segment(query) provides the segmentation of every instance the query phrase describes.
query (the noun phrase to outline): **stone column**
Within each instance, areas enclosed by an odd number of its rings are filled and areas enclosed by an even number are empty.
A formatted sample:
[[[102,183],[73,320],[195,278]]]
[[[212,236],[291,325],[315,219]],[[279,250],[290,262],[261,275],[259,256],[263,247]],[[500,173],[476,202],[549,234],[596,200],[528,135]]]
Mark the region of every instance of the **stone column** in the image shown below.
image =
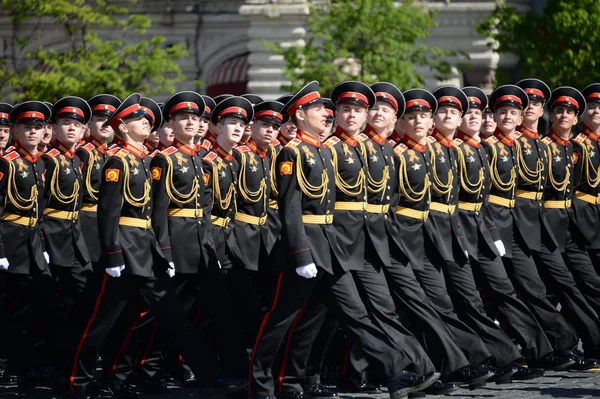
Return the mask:
[[[244,5],[239,10],[240,14],[249,20],[250,24],[248,34],[250,40],[248,46],[250,53],[248,61],[250,65],[248,73],[248,92],[259,95],[266,99],[274,99],[284,93],[280,88],[290,83],[286,80],[283,69],[285,65],[284,57],[273,53],[265,47],[263,41],[274,42],[286,47],[293,46],[303,46],[306,33],[305,23],[309,13],[308,1],[304,0],[246,0]]]

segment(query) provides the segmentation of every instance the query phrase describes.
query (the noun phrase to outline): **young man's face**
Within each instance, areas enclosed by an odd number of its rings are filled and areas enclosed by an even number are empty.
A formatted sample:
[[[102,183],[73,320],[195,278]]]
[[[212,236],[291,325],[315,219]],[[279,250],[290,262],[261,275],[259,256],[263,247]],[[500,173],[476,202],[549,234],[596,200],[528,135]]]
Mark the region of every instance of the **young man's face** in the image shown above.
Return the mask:
[[[471,135],[479,132],[481,128],[482,124],[482,111],[477,108],[470,108],[462,119],[462,122],[460,126],[461,130]]]
[[[173,116],[171,120],[171,125],[173,129],[175,137],[180,141],[186,143],[193,141],[197,135],[200,124],[200,116],[196,114],[190,113],[181,113]]]
[[[337,126],[348,132],[353,133],[360,131],[367,118],[367,108],[363,106],[356,105],[350,104],[341,104],[337,107],[336,114],[336,120]]]
[[[480,132],[480,134],[484,137],[488,137],[492,135],[496,129],[497,126],[494,113],[488,112],[484,112],[482,116],[482,126]]]
[[[595,127],[600,126],[600,103],[596,102],[587,102],[586,109],[583,115],[583,120],[586,125],[591,125]]]
[[[375,105],[368,113],[368,122],[370,126],[371,126],[379,132],[383,132],[393,127],[397,120],[396,115],[396,111],[388,102],[384,101],[377,101]]]
[[[151,126],[149,120],[144,116],[140,116],[134,118],[126,119],[120,126],[121,132],[124,133],[133,140],[140,143],[144,141],[149,135],[151,130]],[[125,129],[122,128],[125,127]]]
[[[436,128],[441,132],[445,134],[453,134],[461,123],[461,112],[458,108],[451,106],[441,106],[438,110],[434,118],[434,123]]]
[[[196,137],[197,140],[201,139],[205,137],[209,129],[209,119],[205,117],[201,117],[200,120],[198,129]]]
[[[415,141],[420,142],[426,138],[430,130],[433,125],[433,120],[431,111],[411,111],[413,112],[406,113],[403,118],[404,120],[404,134],[411,138],[411,139]]]
[[[528,107],[524,110],[523,115],[523,119],[531,123],[535,123],[543,116],[544,110],[543,106],[543,102],[538,100],[530,100]]]
[[[239,118],[235,117],[228,117],[221,119],[218,125],[218,136],[224,135],[224,139],[228,142],[234,144],[239,143],[243,136],[244,130],[246,125],[245,121]]]
[[[497,124],[497,128],[501,130],[503,133],[508,134],[513,133],[519,125],[521,125],[523,118],[521,109],[513,106],[503,106],[496,109],[495,112],[495,120]]]
[[[54,127],[55,135],[57,140],[61,143],[66,146],[71,146],[77,144],[81,140],[86,129],[85,124],[75,119],[71,118],[58,118]]]
[[[298,120],[305,124],[306,129],[314,134],[319,135],[324,132],[327,128],[328,120],[328,115],[326,107],[322,104],[315,104],[297,111],[296,116]]]
[[[160,144],[161,143],[167,147],[171,145],[174,139],[174,131],[170,123],[167,123],[157,130]]]
[[[295,124],[290,120],[292,119],[288,119],[284,124],[282,124],[279,130],[280,134],[284,137],[289,140],[291,140],[295,138],[297,133],[297,128]]]
[[[2,125],[0,125],[0,150],[4,149],[7,146],[10,134],[11,129],[10,126]]]
[[[15,125],[14,132],[15,139],[21,144],[21,146],[29,150],[36,148],[41,141],[43,135],[45,130],[44,126],[37,124],[24,123]]]
[[[160,140],[159,141],[159,136],[157,131],[152,131],[149,135],[146,141],[152,144],[152,146],[156,147],[158,144]]]
[[[251,136],[253,140],[257,145],[260,149],[266,149],[276,137],[278,130],[279,126],[269,122],[258,119],[252,124],[251,129],[252,133]]]
[[[42,135],[41,144],[48,146],[51,142],[53,137],[54,137],[54,124],[50,123],[45,123],[43,129]]]
[[[108,116],[97,115],[93,115],[89,124],[90,132],[91,136],[103,142],[113,135],[114,131],[110,124],[105,127],[102,126],[108,118]]]
[[[576,124],[578,119],[577,114],[573,109],[567,107],[561,106],[557,106],[552,109],[551,116],[551,121],[552,127],[556,130],[566,131],[570,131],[572,127]]]

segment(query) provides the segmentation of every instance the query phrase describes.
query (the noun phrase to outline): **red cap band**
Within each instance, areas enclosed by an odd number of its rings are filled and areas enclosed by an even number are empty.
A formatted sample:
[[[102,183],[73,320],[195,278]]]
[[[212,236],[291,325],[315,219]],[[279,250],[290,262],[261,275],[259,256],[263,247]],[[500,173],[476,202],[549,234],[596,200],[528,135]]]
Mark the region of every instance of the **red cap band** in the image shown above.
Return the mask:
[[[413,99],[415,100],[411,100],[406,103],[406,108],[408,109],[414,107],[425,107],[429,110],[431,110],[431,106],[430,105],[427,101],[420,99]]]
[[[462,112],[462,104],[459,100],[459,99],[453,96],[442,96],[438,101],[438,105],[445,105],[441,103],[450,103],[457,106]]]
[[[544,95],[542,91],[534,88],[528,88],[524,91],[529,95],[533,95],[541,97],[543,99],[545,99]]]
[[[85,117],[84,112],[80,109],[76,107],[66,107],[64,108],[63,108],[56,113],[57,116],[61,114],[66,113],[73,114],[73,113],[78,115],[82,117],[83,118]]]
[[[134,104],[126,108],[114,117],[111,121],[110,125],[114,128],[120,123],[121,119],[125,118],[129,115],[138,110],[142,109],[142,107],[138,104]]]
[[[269,110],[264,110],[259,112],[255,115],[255,117],[256,119],[260,117],[266,117],[264,116],[270,117],[276,119],[281,122],[282,121],[283,121],[283,115],[275,111]]]
[[[554,105],[556,105],[558,103],[566,103],[572,105],[576,108],[579,109],[579,105],[577,101],[573,98],[569,96],[560,96],[554,101]]]
[[[395,109],[396,110],[400,109],[399,108],[398,102],[396,100],[391,94],[384,92],[379,92],[375,93],[375,95],[378,101],[379,100],[381,99],[390,102]]]
[[[117,109],[113,106],[109,104],[96,104],[92,109],[92,111],[104,111],[115,112],[116,110]]]
[[[360,93],[356,92],[345,92],[341,94],[340,95],[337,100],[339,104],[340,100],[347,99],[356,99],[361,101],[366,105],[370,104],[369,103],[367,97]]]
[[[209,113],[210,115],[211,111],[211,108],[207,106],[205,106],[205,108],[204,112]]]
[[[589,99],[600,99],[600,92],[597,92],[589,94],[586,98]]]
[[[519,104],[522,108],[522,103],[521,99],[517,96],[513,95],[506,95],[499,97],[495,102],[495,106],[498,106],[500,103],[505,102],[515,102]]]
[[[171,116],[176,112],[182,109],[190,109],[195,110],[199,112],[199,108],[197,104],[193,102],[181,102],[172,107],[169,113]]]
[[[244,108],[238,107],[228,107],[220,112],[219,117],[223,116],[223,115],[231,113],[235,113],[240,114],[247,118],[247,113]]]
[[[328,108],[326,108],[326,111],[329,116],[334,117],[334,111]]]
[[[322,97],[318,94],[320,93],[315,91],[307,94],[299,99],[292,105],[288,108],[288,115],[293,116],[300,107],[317,99]]]
[[[468,101],[474,103],[481,105],[482,104],[481,100],[477,97],[468,97]]]
[[[27,111],[29,112],[24,112],[16,116],[16,121],[29,118],[34,119],[39,119],[43,121],[45,120],[45,117],[43,113],[34,111]]]
[[[0,113],[0,119],[9,119],[9,115],[5,113]]]

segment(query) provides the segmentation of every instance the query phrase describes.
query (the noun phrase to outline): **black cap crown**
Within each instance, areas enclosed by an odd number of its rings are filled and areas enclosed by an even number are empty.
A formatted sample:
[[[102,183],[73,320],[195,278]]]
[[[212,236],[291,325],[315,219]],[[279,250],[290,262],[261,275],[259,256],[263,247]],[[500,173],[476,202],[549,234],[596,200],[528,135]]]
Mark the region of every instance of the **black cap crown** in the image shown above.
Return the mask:
[[[476,108],[482,110],[486,109],[488,105],[488,97],[479,87],[468,86],[461,89],[467,97],[469,104],[469,108]]]
[[[218,104],[222,101],[228,98],[233,97],[233,95],[229,94],[223,94],[213,97],[214,102],[217,104]]]
[[[276,101],[266,101],[258,104],[254,106],[254,118],[258,120],[263,120],[271,123],[279,127],[283,122],[284,119],[281,111],[283,108],[284,104]]]
[[[515,85],[504,85],[495,89],[490,96],[488,104],[493,113],[498,107],[505,106],[513,106],[522,109],[528,108],[529,100],[528,96],[523,89]]]
[[[557,88],[551,93],[551,97],[548,101],[548,109],[552,110],[555,106],[561,106],[569,108],[574,110],[579,117],[585,109],[586,105],[586,101],[583,95],[576,89],[572,87],[566,86],[561,87]]]
[[[192,91],[182,91],[172,95],[172,96],[165,101],[162,111],[162,115],[165,121],[169,121],[174,115],[181,113],[190,113],[202,116],[205,111],[205,104],[201,95]]]
[[[69,96],[63,98],[56,102],[52,108],[52,114],[51,119],[54,124],[58,118],[71,118],[85,124],[90,120],[92,112],[90,107],[86,101],[79,97],[73,96]]]
[[[216,102],[211,97],[206,95],[201,95],[202,99],[204,100],[205,106],[204,113],[203,111],[202,117],[207,118],[210,120],[210,118],[212,111],[216,106]]]
[[[468,110],[469,106],[469,102],[466,94],[462,90],[455,86],[448,85],[439,87],[435,90],[432,93],[437,100],[438,108],[444,106],[451,106],[459,109],[463,116]]]
[[[98,94],[88,100],[88,104],[92,111],[92,115],[96,115],[109,116],[113,114],[121,103],[120,99],[112,95],[108,94]]]
[[[12,125],[12,124],[9,118],[9,115],[13,109],[13,106],[9,104],[5,103],[0,103],[0,125],[4,126],[8,126]]]
[[[133,93],[126,98],[109,118],[103,124],[103,126],[110,126],[116,130],[121,121],[128,118],[132,118],[140,116],[147,116],[145,111],[140,104],[141,100],[141,95],[138,93]]]
[[[253,94],[243,94],[241,97],[245,98],[251,102],[254,106],[265,101],[263,98],[257,95]]]
[[[375,95],[369,86],[359,81],[347,81],[341,83],[334,87],[331,93],[331,99],[337,106],[341,104],[352,104],[366,107],[367,109],[371,109],[376,102]]]
[[[152,99],[146,97],[142,97],[140,101],[140,106],[144,108],[146,118],[148,119],[151,125],[151,131],[158,129],[162,124],[163,120],[160,105]]]
[[[313,81],[304,86],[304,87],[289,99],[282,110],[282,113],[286,113],[290,116],[294,115],[298,109],[306,108],[314,104],[323,104],[323,98],[321,98],[319,91],[319,82]]]
[[[547,84],[540,80],[535,78],[527,78],[519,81],[516,85],[523,89],[528,96],[530,100],[536,101],[540,101],[545,102],[549,100],[551,95],[551,91]]]
[[[52,113],[50,108],[42,102],[38,101],[26,101],[16,105],[10,113],[9,118],[12,123],[30,123],[42,125],[48,120],[50,119]]]
[[[593,83],[584,88],[581,92],[584,97],[585,97],[587,103],[588,102],[600,102],[600,84],[598,83]]]
[[[430,111],[434,114],[437,110],[437,101],[434,95],[428,91],[423,89],[415,88],[416,89],[411,89],[403,93],[405,100],[406,104],[405,109],[405,113],[415,111]]]
[[[376,101],[384,101],[389,103],[396,111],[396,117],[401,118],[404,113],[405,109],[405,99],[401,91],[394,85],[390,83],[386,82],[379,82],[370,86],[371,90],[375,93]]]
[[[236,117],[242,119],[247,123],[253,119],[254,113],[252,104],[245,98],[236,96],[232,96],[218,103],[211,114],[211,122],[215,125],[217,125],[220,119],[227,117]]]

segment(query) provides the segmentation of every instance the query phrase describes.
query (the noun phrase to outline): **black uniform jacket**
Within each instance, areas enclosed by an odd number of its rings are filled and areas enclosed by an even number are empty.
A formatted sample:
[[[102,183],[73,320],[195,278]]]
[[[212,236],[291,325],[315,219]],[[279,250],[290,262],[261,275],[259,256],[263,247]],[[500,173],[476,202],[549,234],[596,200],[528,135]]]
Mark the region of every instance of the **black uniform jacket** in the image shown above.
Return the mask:
[[[82,203],[84,180],[81,171],[81,162],[74,152],[67,149],[57,141],[55,148],[51,149],[41,156],[45,163],[44,220],[42,225],[45,238],[46,248],[52,264],[65,267],[74,266],[76,258],[82,266],[89,262],[90,258],[81,228],[81,223],[79,219],[79,211]]]
[[[579,232],[578,238],[582,240],[589,249],[600,250],[600,244],[600,209],[599,205],[600,187],[600,134],[590,129],[586,126],[582,125],[581,132],[572,139],[573,147],[574,183],[574,192],[573,206],[575,226]]]
[[[206,198],[205,205],[205,213],[210,213],[212,222],[211,233],[218,259],[225,268],[229,268],[233,264],[230,255],[242,259],[236,239],[233,233],[234,225],[233,221],[236,211],[236,190],[239,166],[234,157],[215,142],[212,149],[203,159],[204,178]]]
[[[459,131],[455,140],[457,152],[458,177],[460,182],[458,215],[465,237],[464,243],[470,256],[477,260],[480,251],[490,259],[494,259],[498,253],[488,227],[485,223],[481,209],[485,206],[485,201],[489,192],[490,180],[490,170],[487,155],[480,141],[467,135],[463,132]]]
[[[208,262],[213,259],[208,254],[215,255],[210,232],[210,214],[204,214],[205,182],[202,161],[194,149],[174,140],[173,145],[154,155],[151,161],[152,193],[153,200],[152,223],[160,248],[167,257],[173,260],[177,273],[189,274],[198,272],[200,268],[215,267],[216,263]]]
[[[355,139],[338,127],[334,135],[325,140],[323,145],[331,150],[332,159],[336,189],[336,194],[333,225],[336,229],[338,245],[343,249],[340,255],[336,255],[340,264],[345,271],[352,270],[360,270],[364,268],[365,234],[365,208],[367,197],[366,189],[367,163],[363,156],[362,143],[369,138],[365,134],[361,134]],[[315,156],[309,151],[306,155],[310,158]]]
[[[83,198],[79,216],[81,228],[91,261],[98,262],[101,252],[97,224],[97,210],[98,198],[103,166],[108,158],[108,146],[99,142],[92,137],[89,142],[80,147],[76,150],[76,154],[81,161],[83,180]]]
[[[521,134],[515,142],[515,146],[519,172],[517,179],[517,189],[515,201],[515,215],[518,226],[529,249],[539,251],[543,243],[552,251],[557,248],[557,244],[544,213],[543,202],[543,194],[548,174],[547,145],[542,142],[537,133],[522,126],[518,129]]]
[[[435,247],[445,261],[463,264],[469,260],[464,254],[466,247],[464,243],[465,239],[460,222],[457,209],[458,203],[459,179],[457,171],[457,152],[451,141],[435,129],[433,135],[428,138],[428,143],[430,159],[431,201],[429,217],[426,222],[425,226],[433,240]]]
[[[35,268],[42,271],[47,269],[48,265],[43,255],[45,248],[40,220],[43,210],[42,198],[44,187],[44,163],[40,157],[31,154],[17,144],[15,149],[5,154],[0,161],[0,257],[7,258],[9,264],[8,273],[21,274],[30,274],[31,268]]]
[[[98,229],[100,238],[101,250],[100,262],[105,268],[125,265],[125,270],[121,273],[146,277],[152,277],[156,274],[165,273],[171,259],[167,258],[159,247],[155,233],[151,225],[152,205],[150,159],[143,151],[128,143],[124,143],[121,149],[115,148],[115,152],[106,162],[103,169],[99,195],[98,214]]]
[[[546,219],[557,242],[561,252],[565,252],[565,246],[568,239],[568,231],[574,227],[574,213],[571,206],[573,195],[573,184],[574,180],[573,167],[573,144],[568,140],[561,139],[554,131],[550,130],[549,135],[541,141],[548,146],[547,158],[548,162],[548,178],[547,176],[544,198],[544,211]]]
[[[392,204],[396,204],[393,216],[397,233],[393,238],[398,247],[404,248],[404,252],[413,268],[418,271],[423,269],[425,243],[424,239],[426,232],[424,228],[425,221],[428,217],[431,197],[430,186],[430,159],[429,150],[426,145],[417,143],[406,136],[403,142],[398,142],[394,150],[395,157],[396,171],[393,177],[397,188],[392,199]]]
[[[269,234],[269,238],[268,243],[270,243],[269,253],[272,252],[275,244],[280,237],[281,229],[281,222],[279,216],[277,198],[278,200],[278,190],[276,180],[276,159],[283,145],[276,138],[271,144],[266,155],[269,161],[271,192],[267,214],[268,214],[267,223]]]
[[[335,201],[335,177],[330,150],[323,146],[318,139],[306,132],[298,131],[296,139],[292,140],[280,150],[276,163],[276,181],[279,192],[278,203],[279,214],[282,226],[280,242],[275,245],[274,253],[275,255],[274,270],[294,272],[296,268],[312,263],[333,275],[332,255],[342,258],[342,250],[338,243],[336,231],[332,224]]]

